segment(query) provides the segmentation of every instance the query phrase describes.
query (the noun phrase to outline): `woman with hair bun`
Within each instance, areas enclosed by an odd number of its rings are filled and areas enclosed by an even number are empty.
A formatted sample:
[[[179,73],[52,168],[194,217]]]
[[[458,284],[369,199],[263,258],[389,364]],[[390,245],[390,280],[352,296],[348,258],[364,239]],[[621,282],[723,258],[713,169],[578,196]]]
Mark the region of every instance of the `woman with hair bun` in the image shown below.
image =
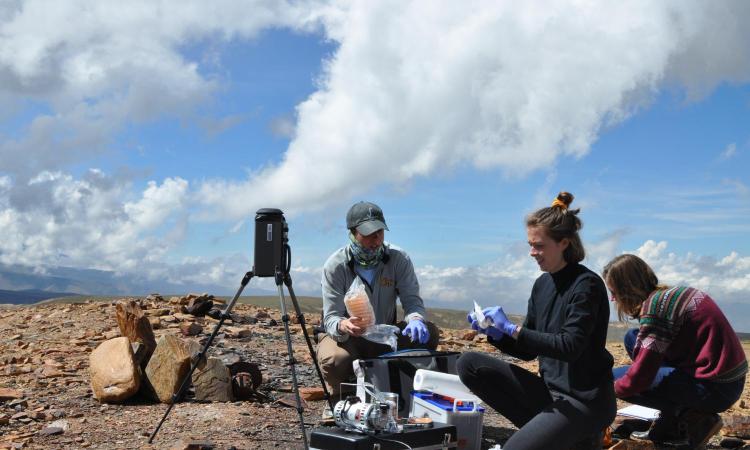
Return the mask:
[[[487,341],[503,352],[526,361],[539,358],[539,374],[532,373],[518,366],[483,353],[465,352],[458,361],[457,368],[461,381],[475,394],[519,428],[502,447],[507,450],[530,449],[601,449],[602,430],[613,421],[616,411],[612,372],[613,358],[605,347],[609,316],[606,287],[598,275],[580,264],[586,254],[578,232],[582,226],[577,210],[569,209],[574,195],[562,191],[549,207],[542,208],[526,217],[526,227],[530,253],[544,273],[538,277],[532,288],[526,317],[522,325],[515,324],[508,319],[501,306],[488,307],[482,312],[492,323],[483,329],[472,312],[467,317],[473,328],[487,335]]]
[[[669,287],[660,284],[655,273],[645,261],[633,254],[624,254],[616,257],[604,267],[603,276],[617,308],[619,319],[630,317],[639,321],[639,328],[628,330],[624,339],[626,351],[633,361],[632,365],[614,368],[616,396],[629,402],[659,409],[661,414],[648,431],[631,433],[630,438],[693,448],[701,447],[722,428],[722,421],[717,413],[725,411],[739,399],[742,393],[748,368],[746,357],[738,337],[716,303],[708,294],[688,286]]]

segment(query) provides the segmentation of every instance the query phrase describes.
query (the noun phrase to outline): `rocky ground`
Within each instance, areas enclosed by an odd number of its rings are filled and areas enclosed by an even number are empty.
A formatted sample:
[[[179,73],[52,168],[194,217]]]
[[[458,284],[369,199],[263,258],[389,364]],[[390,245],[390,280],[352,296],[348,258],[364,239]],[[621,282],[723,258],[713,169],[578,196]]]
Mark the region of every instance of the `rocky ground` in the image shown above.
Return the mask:
[[[102,404],[94,398],[90,384],[88,366],[90,352],[104,341],[120,335],[113,302],[89,302],[80,304],[56,304],[0,307],[0,448],[102,448],[107,449],[154,448],[190,448],[189,444],[209,444],[218,449],[301,448],[301,432],[293,395],[284,330],[280,323],[280,312],[246,305],[236,305],[233,320],[222,329],[210,351],[212,355],[233,352],[259,365],[263,376],[260,396],[254,400],[225,403],[201,403],[189,400],[176,404],[152,444],[148,444],[148,438],[168,407],[140,397],[118,405]],[[180,335],[182,339],[203,340],[214,328],[216,321],[208,317],[194,317],[178,313],[180,307],[164,304],[175,311],[151,319],[157,340],[163,334]],[[300,385],[308,387],[319,386],[299,325],[292,325],[292,336]],[[443,330],[439,349],[456,351],[477,350],[495,351],[480,338],[465,330]],[[490,448],[496,443],[503,443],[514,430],[513,425],[489,410],[485,415],[482,449]],[[750,420],[750,390],[746,389],[742,400],[723,416],[726,421]],[[324,401],[307,401],[303,420],[308,429],[318,425]],[[202,334],[187,339],[180,334],[180,324],[191,320],[203,326]],[[619,363],[627,362],[622,346],[612,343],[611,350]],[[722,437],[716,436],[708,448],[718,448]],[[311,316],[306,319],[310,324],[317,319]]]

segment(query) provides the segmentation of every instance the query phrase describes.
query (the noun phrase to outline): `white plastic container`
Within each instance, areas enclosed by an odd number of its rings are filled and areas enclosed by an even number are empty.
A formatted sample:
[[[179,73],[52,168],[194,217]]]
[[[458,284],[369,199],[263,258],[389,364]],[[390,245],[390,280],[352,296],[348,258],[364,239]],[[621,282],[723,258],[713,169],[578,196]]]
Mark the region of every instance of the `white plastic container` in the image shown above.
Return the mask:
[[[484,409],[475,402],[464,401],[425,391],[420,392],[414,391],[411,404],[410,417],[429,417],[435,422],[450,424],[456,427],[458,441],[457,448],[464,450],[480,450],[481,442]]]

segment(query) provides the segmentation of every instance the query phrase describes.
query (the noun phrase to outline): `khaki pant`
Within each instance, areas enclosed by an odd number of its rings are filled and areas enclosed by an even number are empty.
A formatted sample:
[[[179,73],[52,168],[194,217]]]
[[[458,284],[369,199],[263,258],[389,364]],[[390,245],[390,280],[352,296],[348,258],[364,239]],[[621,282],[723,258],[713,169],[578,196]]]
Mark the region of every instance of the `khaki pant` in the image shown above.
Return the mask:
[[[354,381],[354,374],[352,364],[355,359],[372,358],[393,351],[388,345],[374,343],[364,338],[351,336],[345,342],[338,342],[325,333],[318,343],[317,356],[318,362],[326,385],[334,400],[343,393],[354,389],[348,386],[340,387],[341,383]],[[430,337],[426,344],[412,343],[409,336],[398,335],[398,350],[421,348],[435,350],[439,340],[439,329],[431,322],[426,322]],[[406,323],[402,321],[396,325],[402,330],[406,327]]]

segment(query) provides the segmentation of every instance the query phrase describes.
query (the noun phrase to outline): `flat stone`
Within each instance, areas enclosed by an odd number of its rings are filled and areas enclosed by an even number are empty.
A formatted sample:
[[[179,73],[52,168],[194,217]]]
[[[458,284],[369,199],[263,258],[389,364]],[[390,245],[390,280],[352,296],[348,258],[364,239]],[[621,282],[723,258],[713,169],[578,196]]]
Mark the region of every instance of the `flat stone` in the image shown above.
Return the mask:
[[[22,391],[13,389],[5,388],[0,388],[0,401],[4,401],[14,399],[20,399],[24,396]]]
[[[743,439],[750,439],[750,416],[744,415],[733,414],[728,416],[723,417],[723,423],[722,434],[725,436],[731,436]]]
[[[48,426],[39,431],[38,434],[42,436],[47,436],[63,434],[64,432],[63,428],[60,427]]]
[[[300,387],[299,390],[300,395],[304,400],[308,401],[312,401],[321,400],[325,398],[325,393],[322,387]]]

